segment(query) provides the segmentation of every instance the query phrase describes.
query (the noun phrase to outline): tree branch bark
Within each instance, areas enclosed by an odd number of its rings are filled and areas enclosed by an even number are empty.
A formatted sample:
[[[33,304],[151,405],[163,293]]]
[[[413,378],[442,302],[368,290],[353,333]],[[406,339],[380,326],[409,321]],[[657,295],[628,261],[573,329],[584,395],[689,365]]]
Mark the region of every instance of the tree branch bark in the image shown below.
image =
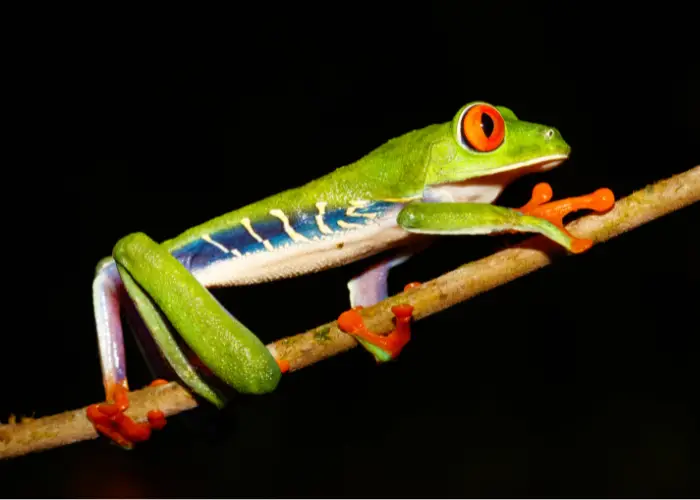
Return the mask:
[[[545,238],[538,236],[485,258],[464,265],[416,288],[400,293],[361,311],[366,324],[374,332],[387,333],[393,328],[391,306],[402,303],[414,305],[414,319],[419,320],[550,264],[555,256],[563,253],[562,249]],[[592,239],[598,244],[662,216],[694,203],[700,200],[700,165],[685,172],[648,186],[616,202],[615,207],[606,214],[585,216],[567,225],[567,229],[579,237]],[[24,419],[20,422],[0,425],[0,458],[8,458],[99,437],[86,415],[86,407],[56,415],[35,419]],[[267,346],[276,358],[290,362],[290,371],[295,371],[355,347],[357,343],[352,337],[339,330],[333,321],[303,333],[278,340]],[[198,403],[187,390],[177,383],[173,382],[166,385],[141,389],[130,393],[131,406],[127,413],[137,421],[145,421],[148,410],[159,408],[168,416],[194,408]]]

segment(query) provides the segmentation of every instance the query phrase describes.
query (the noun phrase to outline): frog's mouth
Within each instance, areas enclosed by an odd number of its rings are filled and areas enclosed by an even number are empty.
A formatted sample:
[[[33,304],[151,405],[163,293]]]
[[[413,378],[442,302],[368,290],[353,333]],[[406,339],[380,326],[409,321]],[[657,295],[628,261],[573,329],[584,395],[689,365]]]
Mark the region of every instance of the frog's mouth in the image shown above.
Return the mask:
[[[452,181],[448,181],[438,184],[444,184],[457,182],[499,174],[505,172],[512,172],[518,176],[528,173],[548,171],[556,167],[569,158],[569,152],[564,153],[557,153],[508,164],[496,167],[489,167],[475,168],[475,166],[456,168],[448,164],[443,167],[437,176],[449,179],[456,179]]]
[[[495,201],[507,185],[524,175],[532,173],[539,173],[548,171],[563,163],[569,155],[559,154],[524,162],[513,164],[490,170],[484,170],[480,173],[476,173],[474,177],[459,181],[440,184],[429,186],[424,189],[423,197],[424,201],[491,203]]]
[[[564,162],[570,156],[567,154],[558,154],[547,156],[503,166],[495,169],[487,169],[475,172],[475,175],[480,175],[487,176],[507,172],[512,172],[516,171],[521,172],[521,175],[538,172],[544,172],[552,169]]]
[[[566,160],[568,156],[561,157],[563,158],[556,159],[535,165],[536,171],[541,172],[547,171],[552,169],[558,166]]]

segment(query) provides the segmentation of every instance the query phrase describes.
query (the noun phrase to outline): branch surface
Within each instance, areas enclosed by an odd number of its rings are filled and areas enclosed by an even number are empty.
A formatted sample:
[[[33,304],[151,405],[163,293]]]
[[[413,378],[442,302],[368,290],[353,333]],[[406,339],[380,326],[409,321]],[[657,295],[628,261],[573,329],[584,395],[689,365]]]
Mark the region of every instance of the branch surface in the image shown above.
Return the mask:
[[[562,248],[539,235],[520,244],[462,266],[420,286],[394,296],[361,311],[367,327],[376,332],[385,334],[393,329],[391,306],[403,303],[414,305],[414,319],[419,320],[550,264],[556,256],[563,253]],[[700,200],[700,165],[685,172],[650,185],[616,202],[614,208],[606,214],[585,216],[565,226],[577,237],[593,239],[598,244]],[[20,422],[0,425],[0,460],[99,437],[86,415],[86,407],[50,416],[34,419],[25,418]],[[275,357],[290,362],[290,371],[295,371],[355,347],[357,343],[352,337],[339,330],[335,322],[330,322],[303,333],[278,340],[266,346]],[[141,389],[129,393],[131,404],[127,414],[137,421],[144,422],[149,410],[158,408],[168,416],[194,408],[199,404],[187,390],[176,382],[165,385]]]

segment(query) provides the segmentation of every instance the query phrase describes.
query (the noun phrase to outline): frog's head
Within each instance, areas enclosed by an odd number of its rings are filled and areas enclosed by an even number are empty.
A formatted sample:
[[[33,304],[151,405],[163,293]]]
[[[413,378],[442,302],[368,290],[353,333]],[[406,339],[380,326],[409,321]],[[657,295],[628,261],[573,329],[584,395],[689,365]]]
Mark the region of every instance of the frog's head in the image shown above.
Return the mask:
[[[552,127],[519,120],[510,109],[479,101],[470,103],[462,107],[451,122],[445,125],[445,132],[432,145],[426,183],[432,185],[458,182],[505,172],[512,172],[516,178],[521,173],[548,170],[558,165],[568,158],[571,148],[564,140],[558,130]]]

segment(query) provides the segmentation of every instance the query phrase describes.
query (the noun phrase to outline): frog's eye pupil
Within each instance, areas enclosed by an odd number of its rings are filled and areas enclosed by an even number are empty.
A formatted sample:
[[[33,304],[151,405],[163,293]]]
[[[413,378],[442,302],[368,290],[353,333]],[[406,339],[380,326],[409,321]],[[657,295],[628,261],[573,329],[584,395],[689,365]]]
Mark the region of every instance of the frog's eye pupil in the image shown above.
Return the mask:
[[[495,126],[494,122],[490,115],[486,113],[482,113],[481,118],[481,126],[484,133],[487,138],[490,138],[494,130]]]
[[[479,152],[491,152],[499,148],[504,141],[506,132],[504,119],[498,110],[492,106],[484,103],[475,105],[469,108],[463,116],[461,126],[461,135],[466,147]]]

